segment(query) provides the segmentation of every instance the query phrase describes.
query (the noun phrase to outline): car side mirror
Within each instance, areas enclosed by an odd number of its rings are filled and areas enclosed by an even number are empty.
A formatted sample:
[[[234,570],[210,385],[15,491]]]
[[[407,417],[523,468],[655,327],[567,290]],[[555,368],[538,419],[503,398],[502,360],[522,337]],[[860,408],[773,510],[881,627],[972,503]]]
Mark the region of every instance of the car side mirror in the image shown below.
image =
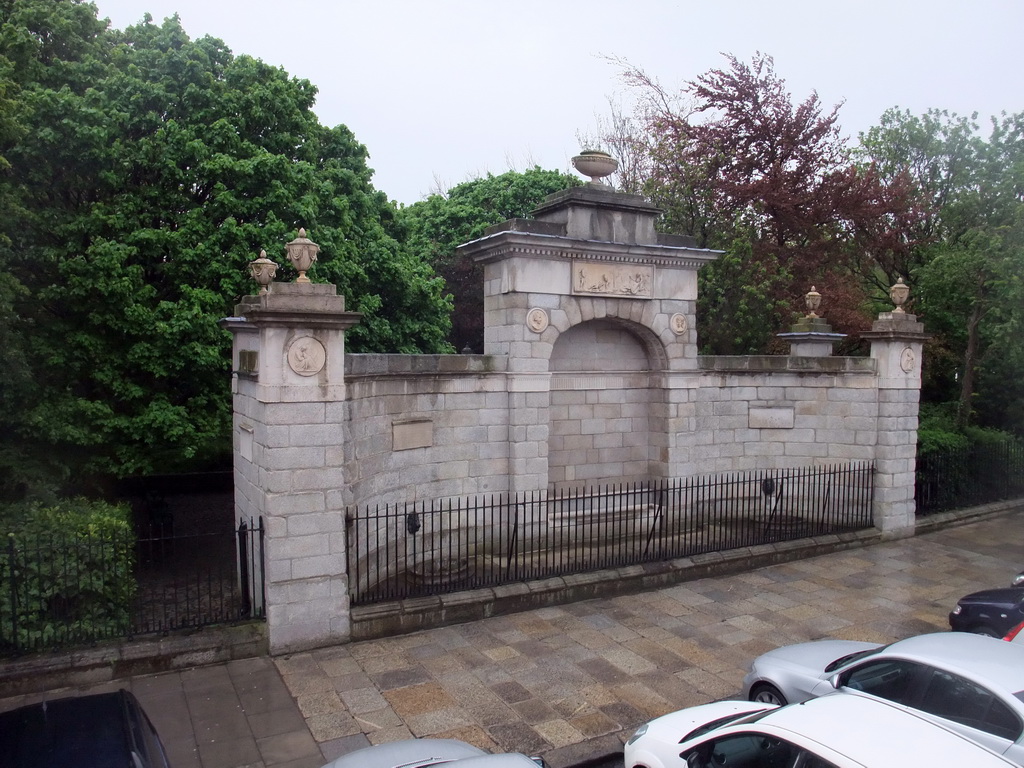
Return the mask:
[[[838,689],[844,685],[840,682],[841,673],[836,673],[829,678],[829,683],[834,689]]]

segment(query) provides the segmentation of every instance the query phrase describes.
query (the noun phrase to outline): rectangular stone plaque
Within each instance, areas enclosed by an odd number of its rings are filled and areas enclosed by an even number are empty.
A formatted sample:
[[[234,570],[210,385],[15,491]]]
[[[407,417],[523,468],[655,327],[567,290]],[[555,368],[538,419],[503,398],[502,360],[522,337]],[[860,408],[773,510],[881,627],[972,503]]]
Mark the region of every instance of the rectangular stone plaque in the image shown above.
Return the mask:
[[[415,421],[393,422],[393,451],[399,451],[427,447],[431,447],[433,443],[433,422],[428,420],[413,420]]]
[[[640,298],[652,298],[653,268],[649,266],[573,261],[573,293],[577,294]]]
[[[793,408],[777,407],[751,407],[748,413],[748,427],[752,429],[794,429],[795,413]]]
[[[241,457],[247,461],[252,461],[253,457],[254,435],[254,431],[252,426],[247,424],[242,424],[239,428],[239,453]]]
[[[258,352],[253,350],[239,350],[239,361],[238,372],[251,375],[258,374]]]

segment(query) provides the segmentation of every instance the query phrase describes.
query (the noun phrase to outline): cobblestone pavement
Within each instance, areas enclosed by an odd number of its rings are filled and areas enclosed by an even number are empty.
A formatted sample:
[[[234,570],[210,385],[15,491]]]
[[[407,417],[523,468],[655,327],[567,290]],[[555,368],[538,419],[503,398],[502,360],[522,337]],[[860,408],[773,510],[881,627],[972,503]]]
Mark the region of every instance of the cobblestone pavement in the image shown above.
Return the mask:
[[[274,660],[317,742],[329,757],[366,745],[413,736],[457,737],[489,749],[543,754],[554,765],[565,765],[601,752],[615,751],[640,722],[680,708],[738,694],[743,674],[753,657],[781,645],[824,637],[886,642],[917,634],[948,629],[947,614],[960,596],[977,589],[1006,585],[1024,565],[1024,511],[921,536],[727,576],[702,579],[644,593],[536,610],[382,640],[365,641]]]
[[[917,537],[726,576],[707,578],[630,596],[594,600],[271,659],[258,658],[37,695],[0,698],[0,711],[40,698],[127,687],[136,693],[167,743],[174,768],[317,768],[329,759],[362,746],[413,736],[457,737],[493,750],[542,754],[553,768],[620,751],[622,742],[639,723],[672,710],[738,694],[742,676],[753,656],[783,644],[829,637],[885,642],[920,633],[948,629],[947,614],[959,596],[974,590],[1007,584],[1024,565],[1023,510]]]

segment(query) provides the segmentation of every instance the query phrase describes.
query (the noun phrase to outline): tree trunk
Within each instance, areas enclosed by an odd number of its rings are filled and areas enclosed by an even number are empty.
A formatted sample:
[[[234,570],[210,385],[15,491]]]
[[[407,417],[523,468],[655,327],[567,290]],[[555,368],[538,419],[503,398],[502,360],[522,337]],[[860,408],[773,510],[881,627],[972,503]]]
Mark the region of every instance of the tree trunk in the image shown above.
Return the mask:
[[[971,314],[967,326],[968,333],[961,387],[956,419],[956,425],[959,430],[963,430],[969,424],[972,410],[973,388],[979,342],[979,332],[980,322],[984,313],[982,306],[983,302],[979,299],[974,302]]]

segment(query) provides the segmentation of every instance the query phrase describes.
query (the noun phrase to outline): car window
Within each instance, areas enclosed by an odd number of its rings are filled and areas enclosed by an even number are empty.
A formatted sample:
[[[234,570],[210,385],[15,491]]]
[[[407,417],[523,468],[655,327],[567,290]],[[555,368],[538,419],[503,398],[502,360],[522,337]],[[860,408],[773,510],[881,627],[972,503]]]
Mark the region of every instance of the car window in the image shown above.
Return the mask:
[[[1015,713],[990,691],[960,676],[936,669],[930,675],[920,706],[924,711],[1015,742],[1022,734],[1022,725]]]
[[[877,654],[886,649],[889,646],[880,646],[882,647],[858,651],[843,656],[830,662],[823,670],[827,673],[833,672],[840,668],[860,659]]]
[[[919,664],[897,659],[886,659],[868,662],[842,674],[839,679],[839,685],[874,695],[901,704],[909,704],[912,686],[921,668]]]
[[[801,759],[798,760],[793,768],[838,768],[834,764],[818,756],[808,752],[804,752]]]
[[[138,704],[134,697],[126,698],[126,718],[133,743],[132,758],[138,768],[167,768],[167,760],[163,746],[156,731],[148,717]]]
[[[680,755],[686,760],[688,768],[836,768],[833,764],[786,741],[758,733],[741,733],[707,741],[693,749]]]

